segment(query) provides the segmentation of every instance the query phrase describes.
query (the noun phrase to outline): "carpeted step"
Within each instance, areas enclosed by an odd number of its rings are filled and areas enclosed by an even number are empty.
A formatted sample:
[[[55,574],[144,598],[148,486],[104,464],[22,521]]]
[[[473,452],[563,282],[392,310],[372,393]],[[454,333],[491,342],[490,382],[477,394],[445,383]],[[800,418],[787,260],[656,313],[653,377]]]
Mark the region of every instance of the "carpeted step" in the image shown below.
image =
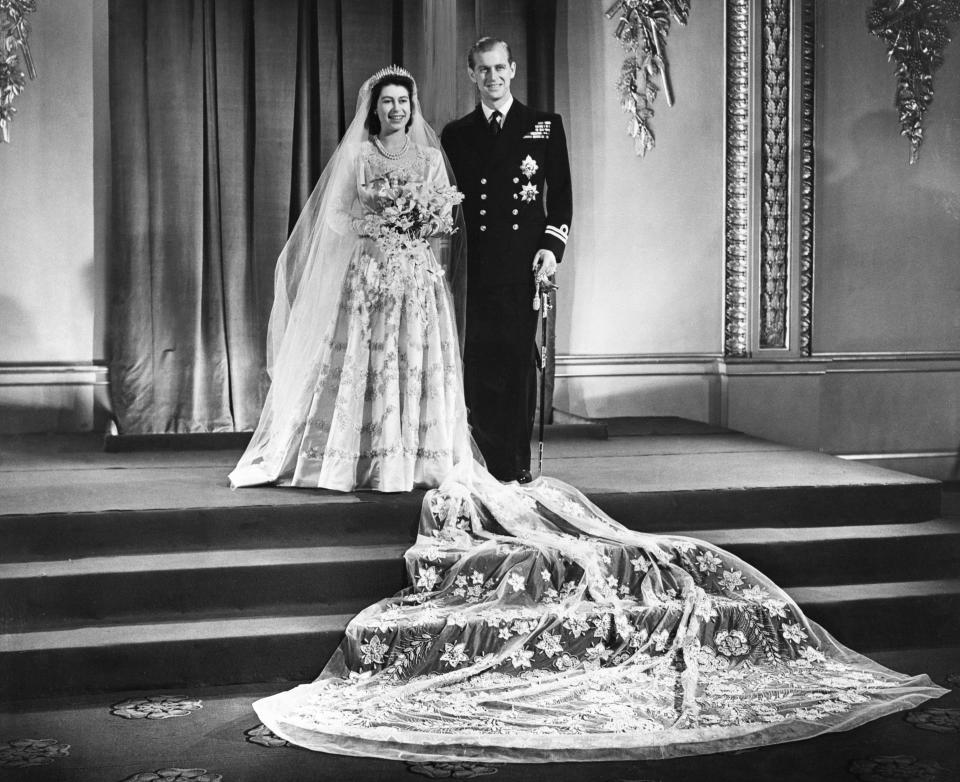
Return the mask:
[[[117,509],[97,512],[0,515],[0,562],[33,561],[152,552],[258,548],[267,543],[272,547],[292,547],[402,542],[411,543],[415,536],[423,493],[350,495],[305,491],[260,490],[256,505],[152,510]],[[919,481],[915,483],[840,486],[799,486],[659,492],[594,492],[587,496],[625,526],[646,532],[758,527],[804,527],[906,523],[936,518],[940,503],[938,483]],[[268,505],[259,500],[263,495],[277,497],[277,504]]]
[[[824,626],[843,643],[855,649],[890,649],[921,646],[945,646],[960,643],[960,579],[951,579],[834,586],[802,587],[787,590],[810,617]]]
[[[20,632],[77,627],[83,625],[179,621],[199,613],[242,616],[249,612],[264,614],[297,606],[306,612],[321,613],[345,601],[362,606],[393,594],[404,586],[405,572],[402,557],[405,544],[208,551],[86,558],[59,561],[0,564],[0,632]]]
[[[0,637],[0,695],[17,695],[313,678],[339,642],[344,625],[358,609],[396,591],[404,583],[401,553],[415,537],[423,493],[389,494],[258,488],[230,491],[225,476],[236,460],[230,452],[89,454],[79,449],[51,457],[48,447],[11,454],[0,474],[0,597],[0,626],[18,631]],[[664,421],[608,421],[602,425],[605,436],[557,438],[548,448],[544,471],[583,488],[590,498],[619,521],[639,531],[687,534],[714,542],[747,560],[789,590],[807,611],[843,641],[860,650],[960,643],[959,519],[940,519],[939,483],[798,450],[714,428]]]
[[[941,515],[946,518],[960,518],[960,481],[951,481],[941,484]]]
[[[288,504],[146,510],[112,510],[98,512],[0,516],[0,562],[59,560],[69,558],[147,553],[152,552],[258,548],[263,546],[286,547],[412,543],[417,531],[423,492],[401,494],[327,495],[305,491],[285,493]]]
[[[780,587],[812,586],[953,578],[960,572],[960,519],[935,519],[916,523],[812,527],[699,530],[683,533],[692,537],[704,539],[732,552],[773,579]]]
[[[311,679],[319,672],[337,645],[353,612],[321,615],[253,616],[242,618],[201,618],[191,621],[87,627],[0,636],[0,667],[5,674],[0,684],[0,696],[11,698],[78,692],[189,685],[194,686],[261,681],[301,681]],[[876,650],[960,644],[960,580],[950,580],[803,588],[788,590],[808,614],[851,648]]]
[[[185,551],[0,564],[0,631],[19,632],[102,623],[170,621],[184,618],[197,611],[241,614],[248,611],[267,612],[281,606],[307,607],[308,612],[347,600],[373,602],[405,586],[402,558],[405,542],[380,545]],[[688,531],[683,534],[708,540],[745,559],[783,587],[949,578],[956,575],[960,561],[960,520],[936,520],[909,524],[798,528],[774,528]]]
[[[588,497],[613,518],[630,528],[646,532],[677,532],[683,529],[716,529],[758,527],[810,527],[914,522],[932,519],[939,515],[940,499],[939,484],[927,482],[903,484],[864,484],[837,486],[804,486],[758,487],[688,491],[646,492],[641,495],[625,492],[589,492]]]
[[[0,698],[38,697],[69,692],[87,692],[213,684],[234,684],[258,681],[304,681],[313,679],[339,644],[346,624],[354,614],[274,616],[92,627],[0,636],[0,667],[5,672],[0,682]]]

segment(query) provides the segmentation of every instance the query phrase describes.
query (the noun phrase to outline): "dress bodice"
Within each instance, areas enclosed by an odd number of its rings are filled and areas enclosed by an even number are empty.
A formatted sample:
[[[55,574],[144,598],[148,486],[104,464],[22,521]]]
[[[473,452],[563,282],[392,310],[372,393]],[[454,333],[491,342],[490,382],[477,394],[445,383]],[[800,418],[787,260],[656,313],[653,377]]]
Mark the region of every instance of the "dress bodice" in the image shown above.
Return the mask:
[[[366,210],[372,208],[376,180],[399,178],[408,181],[429,181],[435,179],[441,170],[445,173],[439,151],[410,142],[401,157],[395,158],[384,156],[372,141],[365,141],[362,146],[358,170],[358,193],[361,205]]]

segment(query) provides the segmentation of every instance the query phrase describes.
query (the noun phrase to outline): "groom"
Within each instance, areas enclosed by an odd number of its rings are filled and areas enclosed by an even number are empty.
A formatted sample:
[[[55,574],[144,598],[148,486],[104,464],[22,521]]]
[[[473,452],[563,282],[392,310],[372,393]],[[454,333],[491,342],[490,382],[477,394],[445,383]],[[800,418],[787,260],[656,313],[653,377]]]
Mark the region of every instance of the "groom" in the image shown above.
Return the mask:
[[[560,116],[526,107],[513,98],[510,87],[517,70],[507,42],[486,36],[475,43],[468,53],[468,75],[478,90],[481,102],[472,113],[445,126],[441,139],[461,191],[465,194],[464,209],[468,243],[467,307],[464,361],[465,394],[473,435],[492,474],[501,480],[530,481],[530,444],[536,400],[537,351],[535,342],[538,314],[532,307],[538,278],[552,278],[565,249],[572,215],[571,179],[564,130]]]

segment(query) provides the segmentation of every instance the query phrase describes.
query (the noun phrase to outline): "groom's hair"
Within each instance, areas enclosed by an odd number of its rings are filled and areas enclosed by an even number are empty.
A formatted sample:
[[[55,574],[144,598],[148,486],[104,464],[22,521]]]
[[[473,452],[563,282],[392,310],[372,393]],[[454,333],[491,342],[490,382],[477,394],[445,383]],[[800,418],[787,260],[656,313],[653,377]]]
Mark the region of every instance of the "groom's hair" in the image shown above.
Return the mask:
[[[489,51],[501,45],[505,48],[510,65],[514,62],[509,44],[505,40],[489,36],[484,36],[475,42],[469,50],[467,55],[468,65],[472,71],[475,67],[475,63],[476,55],[483,52]]]
[[[411,78],[400,74],[388,74],[381,78],[372,88],[369,107],[365,125],[371,135],[378,135],[381,130],[381,125],[377,110],[377,106],[383,87],[389,85],[403,86],[407,91],[410,101],[410,116],[405,129],[408,131],[413,121],[414,106],[413,102],[414,90],[414,83]]]

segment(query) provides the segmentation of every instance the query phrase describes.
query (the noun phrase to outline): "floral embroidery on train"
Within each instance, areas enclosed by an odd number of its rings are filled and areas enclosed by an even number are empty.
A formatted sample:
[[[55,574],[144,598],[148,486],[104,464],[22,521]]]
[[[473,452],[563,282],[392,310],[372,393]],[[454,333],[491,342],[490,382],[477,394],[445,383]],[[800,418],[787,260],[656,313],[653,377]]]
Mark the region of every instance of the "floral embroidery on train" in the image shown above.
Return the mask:
[[[626,733],[633,747],[648,740],[653,748],[663,733],[693,741],[712,736],[815,733],[848,723],[851,712],[876,707],[887,690],[901,686],[899,676],[852,653],[838,654],[836,642],[808,620],[781,589],[737,557],[702,541],[676,536],[651,536],[623,529],[572,489],[543,478],[523,488],[480,480],[479,485],[452,481],[426,496],[417,541],[405,556],[411,587],[366,609],[349,624],[335,669],[315,682],[282,719],[310,730],[374,741],[445,743],[481,741],[480,737],[509,734],[514,745],[535,748],[546,735],[566,746],[610,747]]]

